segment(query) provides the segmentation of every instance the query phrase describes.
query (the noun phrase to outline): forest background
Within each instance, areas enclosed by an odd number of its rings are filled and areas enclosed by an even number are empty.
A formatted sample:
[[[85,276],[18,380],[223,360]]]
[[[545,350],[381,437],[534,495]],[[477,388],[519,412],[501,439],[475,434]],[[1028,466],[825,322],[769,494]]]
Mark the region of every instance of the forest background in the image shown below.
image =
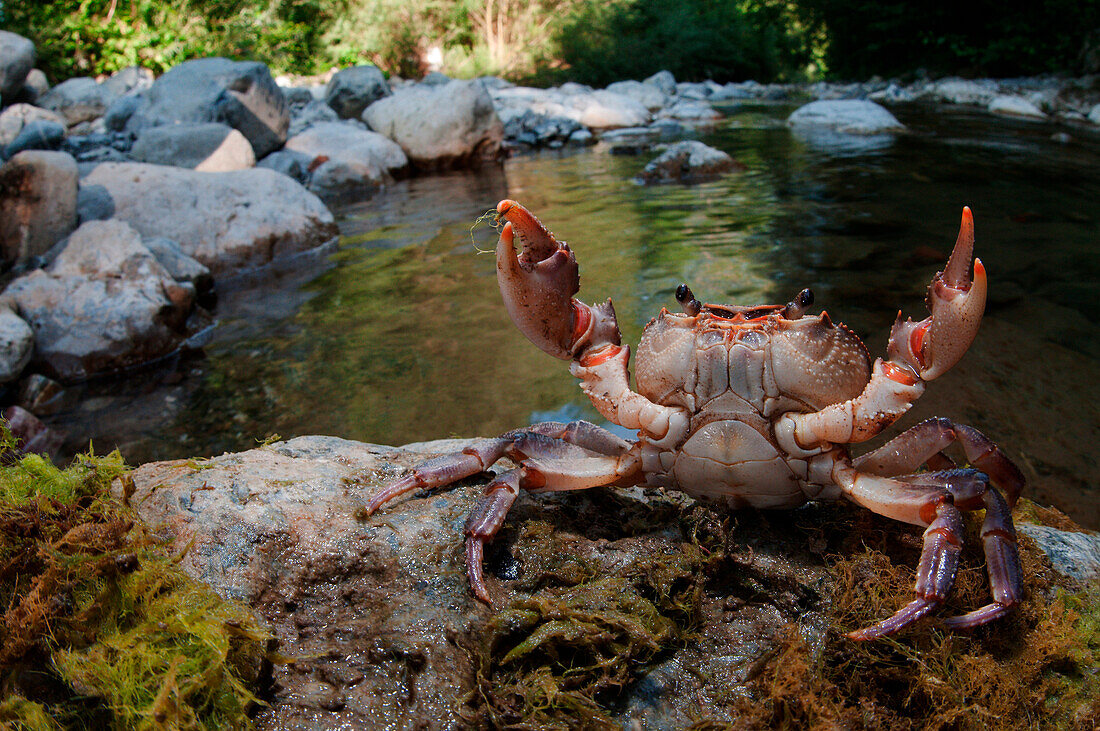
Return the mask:
[[[159,73],[190,58],[215,55],[266,62],[275,73],[311,75],[338,66],[372,63],[391,75],[417,79],[432,67],[458,79],[492,74],[541,87],[570,80],[600,86],[626,78],[642,79],[664,68],[683,81],[806,81],[949,75],[1006,77],[1054,72],[1081,74],[1100,72],[1100,0],[898,2],[867,0],[321,0],[0,0],[0,26],[35,41],[41,67],[53,83],[74,76],[105,74],[136,63]]]

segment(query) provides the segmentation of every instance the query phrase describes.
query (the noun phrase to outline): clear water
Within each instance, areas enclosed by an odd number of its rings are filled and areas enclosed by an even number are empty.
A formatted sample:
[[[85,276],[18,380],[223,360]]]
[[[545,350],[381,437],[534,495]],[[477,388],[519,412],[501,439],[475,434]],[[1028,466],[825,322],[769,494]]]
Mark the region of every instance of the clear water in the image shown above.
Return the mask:
[[[1100,496],[1095,467],[1100,448],[1100,135],[1084,127],[1069,130],[1071,142],[1054,141],[1055,125],[920,108],[898,112],[911,131],[903,136],[864,139],[794,134],[782,124],[791,107],[731,107],[726,124],[699,137],[739,159],[746,170],[701,185],[638,186],[630,180],[652,156],[618,156],[603,148],[513,156],[498,170],[418,178],[400,183],[373,199],[338,210],[344,238],[332,257],[256,289],[241,283],[222,286],[216,335],[203,358],[181,361],[128,379],[84,386],[73,409],[54,418],[77,448],[93,438],[97,451],[118,445],[132,463],[247,449],[268,435],[326,434],[389,445],[454,436],[492,435],[546,417],[599,419],[562,363],[531,347],[509,322],[497,291],[493,256],[494,231],[471,223],[504,196],[521,201],[574,248],[582,269],[581,299],[613,298],[626,342],[635,343],[644,325],[663,306],[673,307],[676,284],[686,281],[701,300],[742,304],[784,303],[805,286],[815,290],[816,304],[863,336],[873,354],[882,354],[897,309],[923,319],[925,288],[953,245],[963,204],[973,207],[978,250],[991,280],[990,302],[979,339],[958,368],[934,383],[901,427],[938,413],[984,430],[1018,461],[1030,480],[1029,497],[1062,509],[1085,524],[1100,528]]]

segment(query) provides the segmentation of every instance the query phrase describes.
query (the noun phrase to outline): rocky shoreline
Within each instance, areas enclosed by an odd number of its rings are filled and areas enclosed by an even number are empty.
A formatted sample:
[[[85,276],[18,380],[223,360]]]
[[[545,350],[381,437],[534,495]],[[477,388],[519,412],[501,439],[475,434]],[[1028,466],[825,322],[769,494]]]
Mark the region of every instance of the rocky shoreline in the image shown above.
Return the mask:
[[[599,89],[571,83],[549,89],[522,88],[495,77],[460,82],[434,72],[418,82],[386,78],[373,66],[350,67],[311,79],[274,78],[264,64],[209,57],[186,62],[156,78],[147,70],[132,66],[103,79],[73,78],[51,87],[34,67],[35,47],[26,39],[0,30],[0,253],[3,257],[0,300],[0,381],[12,416],[44,444],[51,441],[34,419],[66,384],[134,367],[201,344],[214,321],[212,292],[221,279],[265,267],[288,256],[334,244],[338,229],[326,204],[366,196],[397,179],[451,168],[498,164],[505,155],[532,149],[603,144],[637,151],[670,143],[636,180],[641,184],[697,180],[730,172],[737,164],[726,154],[684,137],[721,119],[723,106],[751,103],[803,103],[787,120],[798,135],[842,135],[857,140],[905,132],[886,106],[917,103],[965,105],[994,114],[1057,122],[1061,136],[1100,130],[1100,83],[1096,78],[956,79],[800,84],[677,82],[669,71]]]

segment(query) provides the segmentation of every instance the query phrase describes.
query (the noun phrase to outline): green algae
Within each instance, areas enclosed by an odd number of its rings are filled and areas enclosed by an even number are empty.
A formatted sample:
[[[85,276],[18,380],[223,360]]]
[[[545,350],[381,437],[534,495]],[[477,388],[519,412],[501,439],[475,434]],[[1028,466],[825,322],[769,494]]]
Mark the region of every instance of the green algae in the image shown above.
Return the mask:
[[[248,726],[248,709],[258,702],[256,692],[266,665],[265,650],[269,637],[246,608],[221,599],[210,588],[188,577],[164,547],[110,491],[112,481],[122,480],[124,495],[128,471],[118,452],[102,457],[82,455],[63,471],[37,455],[17,456],[14,441],[6,431],[0,439],[0,609],[0,727],[35,729],[119,728],[238,728]]]

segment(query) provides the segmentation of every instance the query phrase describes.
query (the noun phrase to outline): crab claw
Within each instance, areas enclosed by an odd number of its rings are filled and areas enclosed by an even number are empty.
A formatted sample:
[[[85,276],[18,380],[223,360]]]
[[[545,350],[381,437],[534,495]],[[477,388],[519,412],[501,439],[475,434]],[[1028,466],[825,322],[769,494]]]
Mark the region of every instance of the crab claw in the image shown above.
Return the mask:
[[[519,329],[531,342],[550,355],[567,360],[571,359],[575,336],[574,327],[577,314],[572,298],[579,289],[579,270],[574,254],[564,242],[558,242],[546,227],[523,206],[511,200],[502,200],[497,207],[498,217],[508,220],[501,232],[496,252],[499,287],[510,317]],[[517,235],[523,248],[517,256],[514,245]]]
[[[984,310],[987,288],[985,269],[980,259],[973,259],[973,279],[969,275],[974,243],[974,226],[972,212],[964,206],[959,236],[945,268],[933,277],[925,300],[932,316],[915,324],[910,318],[902,322],[900,312],[891,332],[888,352],[892,360],[900,359],[911,366],[924,381],[935,379],[955,365],[972,343],[977,333]]]

